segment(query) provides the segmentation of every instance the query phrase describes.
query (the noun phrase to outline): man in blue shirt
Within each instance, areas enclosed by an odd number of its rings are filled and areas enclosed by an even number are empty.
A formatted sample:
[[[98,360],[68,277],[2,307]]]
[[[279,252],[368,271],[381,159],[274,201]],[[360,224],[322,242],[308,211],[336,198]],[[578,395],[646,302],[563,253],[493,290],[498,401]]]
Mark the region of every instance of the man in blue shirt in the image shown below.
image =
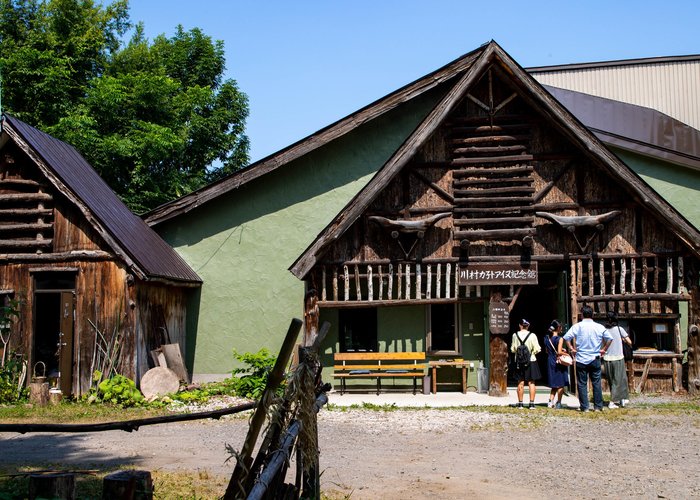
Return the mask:
[[[593,310],[589,305],[584,305],[581,310],[583,320],[571,327],[564,336],[564,340],[575,359],[575,363],[577,378],[577,390],[581,411],[589,411],[588,388],[589,376],[593,388],[594,410],[602,412],[603,404],[601,377],[601,359],[612,341],[612,337],[604,326],[593,321]]]

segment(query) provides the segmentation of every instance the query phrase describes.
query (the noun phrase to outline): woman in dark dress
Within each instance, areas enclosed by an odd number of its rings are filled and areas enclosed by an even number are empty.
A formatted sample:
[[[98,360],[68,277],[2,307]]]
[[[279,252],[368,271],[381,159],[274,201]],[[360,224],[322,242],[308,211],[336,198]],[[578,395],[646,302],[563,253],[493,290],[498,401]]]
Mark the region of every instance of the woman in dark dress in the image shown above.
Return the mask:
[[[551,389],[549,397],[548,407],[552,408],[561,409],[562,407],[561,401],[565,389],[569,384],[569,378],[568,367],[557,363],[557,355],[564,353],[564,346],[561,323],[557,320],[553,320],[549,328],[550,335],[545,340],[545,345],[548,356],[548,375],[549,385]]]

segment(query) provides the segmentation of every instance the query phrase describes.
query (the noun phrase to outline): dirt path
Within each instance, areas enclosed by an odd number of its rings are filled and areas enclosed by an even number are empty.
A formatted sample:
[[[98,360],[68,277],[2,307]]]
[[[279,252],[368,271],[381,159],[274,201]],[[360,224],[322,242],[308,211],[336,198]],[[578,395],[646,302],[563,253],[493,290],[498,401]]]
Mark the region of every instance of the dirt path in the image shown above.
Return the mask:
[[[319,422],[323,492],[334,498],[371,499],[454,498],[554,498],[563,495],[555,490],[555,477],[566,490],[565,496],[577,498],[700,498],[700,484],[695,476],[700,467],[700,412],[664,412],[648,409],[599,414],[539,409],[501,412],[478,410],[322,411]],[[228,476],[233,463],[226,464],[225,442],[239,449],[247,429],[247,420],[239,417],[218,421],[150,426],[130,434],[119,431],[91,434],[40,434],[26,435],[0,434],[0,465],[55,464],[95,468],[130,465],[151,470],[197,469]]]

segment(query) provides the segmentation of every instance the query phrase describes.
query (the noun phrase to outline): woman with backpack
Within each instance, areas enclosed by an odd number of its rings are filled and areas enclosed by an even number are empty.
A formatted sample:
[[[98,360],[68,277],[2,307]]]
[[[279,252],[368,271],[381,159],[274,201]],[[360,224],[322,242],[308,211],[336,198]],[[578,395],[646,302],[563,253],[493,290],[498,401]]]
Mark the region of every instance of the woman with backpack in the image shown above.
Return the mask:
[[[519,323],[519,331],[513,334],[510,351],[515,355],[515,377],[518,383],[517,388],[518,408],[523,408],[524,384],[527,381],[529,388],[529,409],[535,409],[535,401],[536,387],[535,382],[541,378],[541,374],[536,360],[536,356],[541,350],[537,337],[528,330],[530,323],[526,319],[522,319]]]

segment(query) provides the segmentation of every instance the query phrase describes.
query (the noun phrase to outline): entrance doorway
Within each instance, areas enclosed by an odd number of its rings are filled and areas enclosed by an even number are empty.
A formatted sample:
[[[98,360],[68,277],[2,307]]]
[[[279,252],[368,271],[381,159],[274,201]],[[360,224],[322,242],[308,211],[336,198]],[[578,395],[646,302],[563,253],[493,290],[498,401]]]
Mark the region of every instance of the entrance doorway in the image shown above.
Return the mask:
[[[520,320],[527,319],[530,323],[530,330],[537,338],[542,350],[537,359],[542,377],[537,385],[547,385],[548,381],[547,368],[547,359],[545,343],[545,338],[549,334],[548,329],[553,319],[558,319],[563,324],[566,320],[559,316],[564,309],[559,287],[559,274],[552,272],[540,272],[538,285],[523,286],[510,313],[510,325],[511,333],[518,331]],[[511,336],[508,336],[507,342],[511,342]],[[514,382],[509,379],[509,383]]]
[[[34,274],[34,327],[32,361],[35,366],[41,362],[46,366],[46,374],[51,382],[61,389],[62,393],[68,397],[72,392],[74,334],[74,313],[75,273],[69,272],[43,272]]]

